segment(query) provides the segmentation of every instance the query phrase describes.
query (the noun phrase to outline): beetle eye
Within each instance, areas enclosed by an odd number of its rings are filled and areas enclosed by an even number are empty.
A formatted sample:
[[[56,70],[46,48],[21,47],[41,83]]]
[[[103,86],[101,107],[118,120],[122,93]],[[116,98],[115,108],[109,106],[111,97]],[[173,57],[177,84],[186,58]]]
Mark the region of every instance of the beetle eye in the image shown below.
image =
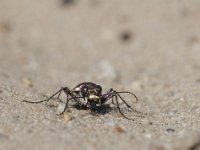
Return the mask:
[[[85,95],[87,94],[88,90],[86,87],[83,87],[82,90],[82,94]]]
[[[102,90],[101,86],[98,85],[96,89],[95,90],[97,94],[101,94]]]

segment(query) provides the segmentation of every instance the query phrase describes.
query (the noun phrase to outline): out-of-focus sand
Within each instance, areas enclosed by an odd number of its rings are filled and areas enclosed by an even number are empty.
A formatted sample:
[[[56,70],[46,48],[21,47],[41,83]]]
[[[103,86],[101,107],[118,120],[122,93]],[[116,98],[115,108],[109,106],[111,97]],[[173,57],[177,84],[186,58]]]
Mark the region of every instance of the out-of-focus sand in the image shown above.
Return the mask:
[[[43,0],[39,1],[29,0],[20,0],[16,1],[6,0],[0,0],[0,149],[5,150],[37,150],[72,149],[81,150],[85,149],[108,150],[114,149],[167,150],[197,150],[200,137],[200,19],[200,0],[190,0],[174,1],[170,0],[164,1],[153,0],[149,1],[129,0],[72,0],[64,3],[59,0]],[[134,103],[134,107],[141,112],[147,113],[146,117],[141,119],[133,113],[134,122],[126,120],[112,107],[108,113],[95,115],[86,110],[78,110],[72,107],[62,116],[55,115],[60,108],[60,103],[53,102],[49,107],[44,104],[29,104],[20,102],[24,100],[38,101],[55,92],[62,86],[67,86],[71,88],[83,81],[92,81],[101,85],[105,93],[110,87],[119,90],[126,90],[134,92],[141,101]]]

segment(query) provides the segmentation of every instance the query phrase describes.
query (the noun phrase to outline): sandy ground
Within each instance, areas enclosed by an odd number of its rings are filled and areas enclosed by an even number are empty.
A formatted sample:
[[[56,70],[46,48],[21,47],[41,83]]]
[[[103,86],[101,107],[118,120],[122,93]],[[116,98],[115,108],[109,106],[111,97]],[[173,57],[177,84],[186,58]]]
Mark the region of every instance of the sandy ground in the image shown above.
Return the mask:
[[[167,150],[195,150],[200,149],[200,32],[200,0],[168,0],[164,1],[158,0],[122,0],[42,0],[38,1],[32,0],[0,0],[0,150],[56,150],[70,149],[79,150],[85,149],[108,150],[114,149]],[[79,110],[71,106],[63,116],[55,115],[62,109],[63,103],[52,101],[49,105],[41,104],[29,104],[20,102],[24,100],[38,101],[54,93],[63,85],[71,88],[84,81],[91,81],[102,85],[104,93],[111,87],[118,91],[125,90],[134,92],[139,97],[139,102],[132,104],[135,109],[147,114],[142,119],[132,112],[127,113],[136,120],[131,122],[122,117],[113,105],[108,105],[102,109],[104,113],[94,114],[87,110]],[[131,103],[134,99],[129,99],[125,99]],[[62,95],[63,102],[66,99]],[[125,106],[123,112],[127,112]]]

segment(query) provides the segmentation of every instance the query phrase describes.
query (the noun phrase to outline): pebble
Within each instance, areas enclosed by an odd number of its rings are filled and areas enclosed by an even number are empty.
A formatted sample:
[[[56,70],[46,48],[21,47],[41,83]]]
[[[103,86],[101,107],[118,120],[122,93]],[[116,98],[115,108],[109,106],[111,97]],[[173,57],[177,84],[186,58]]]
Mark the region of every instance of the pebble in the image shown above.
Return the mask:
[[[167,128],[166,131],[170,133],[176,132],[175,131],[175,129],[171,128]]]
[[[117,125],[114,129],[115,132],[121,134],[121,133],[125,133],[125,131],[122,127],[118,126]]]
[[[132,35],[131,31],[124,31],[120,33],[120,38],[122,42],[127,42],[131,40],[132,39]]]
[[[29,87],[32,87],[33,85],[32,81],[31,80],[27,78],[23,78],[22,80],[23,84]]]
[[[9,23],[0,23],[0,36],[5,35],[10,31],[11,31],[11,27]]]
[[[61,2],[62,6],[66,6],[75,4],[75,0],[62,0]]]
[[[70,122],[68,121],[72,120],[72,118],[73,117],[69,116],[69,114],[65,112],[64,115],[64,117],[63,118],[65,123]]]

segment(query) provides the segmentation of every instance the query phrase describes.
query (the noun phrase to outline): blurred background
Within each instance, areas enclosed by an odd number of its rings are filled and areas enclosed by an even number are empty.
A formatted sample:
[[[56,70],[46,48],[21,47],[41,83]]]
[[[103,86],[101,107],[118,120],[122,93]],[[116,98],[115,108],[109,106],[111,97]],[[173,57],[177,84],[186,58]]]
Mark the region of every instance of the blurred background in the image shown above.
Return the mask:
[[[7,101],[2,104],[2,112],[8,111],[14,109],[13,105],[19,104],[22,99],[27,98],[35,100],[34,95],[44,94],[49,95],[56,91],[62,86],[67,86],[72,88],[81,82],[87,81],[91,81],[102,85],[104,92],[111,88],[118,90],[126,90],[134,92],[141,99],[141,103],[138,107],[138,109],[157,114],[173,115],[178,112],[180,121],[179,124],[185,122],[187,127],[191,121],[183,121],[185,117],[191,119],[194,113],[198,116],[199,108],[198,100],[200,96],[199,92],[200,74],[200,0],[167,0],[163,1],[159,0],[108,0],[42,0],[38,1],[34,0],[0,0],[0,82],[1,86],[0,93],[4,93],[8,98],[13,91],[17,94],[13,101]],[[155,119],[159,122],[171,122],[161,119],[166,118],[161,115],[159,119]],[[198,129],[198,124],[193,123],[193,128]]]
[[[199,11],[200,1],[194,0],[189,2],[182,0],[164,1],[154,0],[150,1],[128,0],[123,1],[115,0],[111,1],[99,0],[41,0],[40,2],[31,0],[10,1],[6,0],[0,0],[0,56],[1,72],[10,79],[19,81],[27,78],[32,80],[35,88],[61,84],[70,85],[74,85],[83,81],[91,81],[100,82],[101,84],[114,83],[126,85],[145,78],[157,79],[159,75],[162,79],[170,78],[179,68],[178,72],[180,76],[185,70],[196,66],[195,63],[199,62],[199,37],[200,31]]]

